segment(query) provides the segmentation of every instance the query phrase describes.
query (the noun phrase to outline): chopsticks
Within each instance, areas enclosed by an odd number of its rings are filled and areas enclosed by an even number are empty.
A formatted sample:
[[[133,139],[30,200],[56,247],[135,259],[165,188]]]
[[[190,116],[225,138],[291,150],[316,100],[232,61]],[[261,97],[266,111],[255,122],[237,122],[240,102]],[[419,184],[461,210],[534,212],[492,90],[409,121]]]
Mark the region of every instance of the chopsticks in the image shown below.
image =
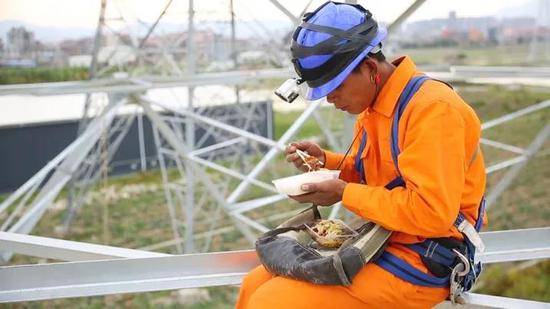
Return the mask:
[[[309,159],[313,158],[321,168],[325,164],[317,158],[308,154],[308,153],[299,149],[296,149],[296,151],[297,155],[301,158],[305,165],[308,167],[308,171],[311,171],[309,172],[316,170],[313,166],[311,166],[307,159]]]

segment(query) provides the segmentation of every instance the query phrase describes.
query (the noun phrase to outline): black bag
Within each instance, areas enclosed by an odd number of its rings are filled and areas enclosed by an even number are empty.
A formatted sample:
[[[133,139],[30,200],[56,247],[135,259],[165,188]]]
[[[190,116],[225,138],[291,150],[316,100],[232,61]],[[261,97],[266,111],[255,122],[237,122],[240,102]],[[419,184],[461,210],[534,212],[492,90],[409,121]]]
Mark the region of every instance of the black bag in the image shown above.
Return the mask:
[[[273,274],[317,284],[350,286],[353,278],[369,261],[374,260],[382,253],[390,236],[391,232],[371,222],[363,220],[350,223],[350,227],[357,231],[358,235],[347,240],[338,249],[324,249],[316,247],[311,237],[305,230],[305,225],[321,219],[320,213],[315,205],[285,222],[275,229],[267,232],[256,241],[256,251],[264,267]]]

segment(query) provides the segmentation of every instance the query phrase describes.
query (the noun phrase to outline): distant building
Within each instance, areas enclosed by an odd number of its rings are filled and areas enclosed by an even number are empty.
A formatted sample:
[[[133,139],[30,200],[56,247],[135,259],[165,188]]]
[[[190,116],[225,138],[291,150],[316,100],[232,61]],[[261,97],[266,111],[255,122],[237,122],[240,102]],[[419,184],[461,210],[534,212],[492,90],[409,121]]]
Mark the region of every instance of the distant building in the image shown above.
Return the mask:
[[[33,68],[37,66],[36,60],[32,59],[23,58],[19,58],[17,59],[9,59],[1,60],[0,63],[0,67],[25,68]]]
[[[68,59],[68,63],[70,67],[90,67],[92,59],[92,55],[73,55],[75,56],[70,56]]]
[[[7,36],[7,47],[9,52],[15,55],[20,55],[28,53],[34,50],[35,42],[34,33],[30,31],[27,31],[25,27],[21,26],[22,27],[13,27],[8,31]]]
[[[269,60],[269,55],[263,50],[249,50],[251,51],[246,51],[238,54],[238,61],[241,66],[248,68],[254,68],[262,65],[267,63]]]
[[[136,50],[132,47],[125,45],[117,45],[115,46],[106,46],[100,48],[97,57],[98,63],[107,64],[111,66],[119,66],[135,62],[137,58]]]
[[[502,20],[501,25],[499,36],[499,41],[506,44],[515,43],[524,43],[530,41],[535,33],[536,25],[536,18],[508,18]]]
[[[503,43],[521,43],[530,40],[533,34],[536,20],[534,18],[522,17],[499,19],[490,16],[486,17],[458,17],[455,11],[451,11],[447,18],[442,18],[418,21],[407,23],[398,36],[401,43],[412,47],[416,46],[437,45],[455,45],[472,44],[477,45]]]
[[[70,56],[74,55],[78,55],[91,54],[93,49],[93,39],[88,37],[88,38],[65,40],[59,43],[58,47],[63,53]]]

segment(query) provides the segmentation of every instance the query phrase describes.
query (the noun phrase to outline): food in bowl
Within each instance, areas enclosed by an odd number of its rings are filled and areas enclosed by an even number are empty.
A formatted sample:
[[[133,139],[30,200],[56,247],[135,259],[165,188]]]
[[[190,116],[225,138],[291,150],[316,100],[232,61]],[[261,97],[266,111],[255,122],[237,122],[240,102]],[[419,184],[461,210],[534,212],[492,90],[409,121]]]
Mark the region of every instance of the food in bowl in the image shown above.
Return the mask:
[[[324,163],[314,156],[308,154],[307,152],[297,149],[296,152],[298,155],[302,160],[308,169],[309,172],[316,171],[320,170],[324,165]]]
[[[328,219],[326,220],[317,220],[312,223],[306,225],[307,230],[311,237],[319,244],[324,247],[331,248],[337,248],[341,246],[343,242],[350,238],[357,236],[358,234],[357,232],[347,226],[343,221],[335,219]]]

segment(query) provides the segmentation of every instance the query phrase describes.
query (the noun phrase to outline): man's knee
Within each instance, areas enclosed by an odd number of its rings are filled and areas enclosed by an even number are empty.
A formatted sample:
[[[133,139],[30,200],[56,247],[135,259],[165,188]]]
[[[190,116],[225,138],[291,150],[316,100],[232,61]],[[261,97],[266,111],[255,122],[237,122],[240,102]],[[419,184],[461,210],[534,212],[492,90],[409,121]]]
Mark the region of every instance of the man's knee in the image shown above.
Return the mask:
[[[263,284],[274,277],[261,265],[251,270],[246,276],[245,275],[241,284],[241,288],[240,295],[248,298],[255,291]]]
[[[251,295],[263,284],[268,281],[273,277],[264,267],[260,265],[248,273],[243,279],[241,286],[237,303],[237,308],[245,308],[248,306]]]
[[[252,270],[244,277],[241,285],[241,289],[251,289],[255,290],[257,287],[273,277],[273,275],[268,272],[262,265],[260,265]]]

